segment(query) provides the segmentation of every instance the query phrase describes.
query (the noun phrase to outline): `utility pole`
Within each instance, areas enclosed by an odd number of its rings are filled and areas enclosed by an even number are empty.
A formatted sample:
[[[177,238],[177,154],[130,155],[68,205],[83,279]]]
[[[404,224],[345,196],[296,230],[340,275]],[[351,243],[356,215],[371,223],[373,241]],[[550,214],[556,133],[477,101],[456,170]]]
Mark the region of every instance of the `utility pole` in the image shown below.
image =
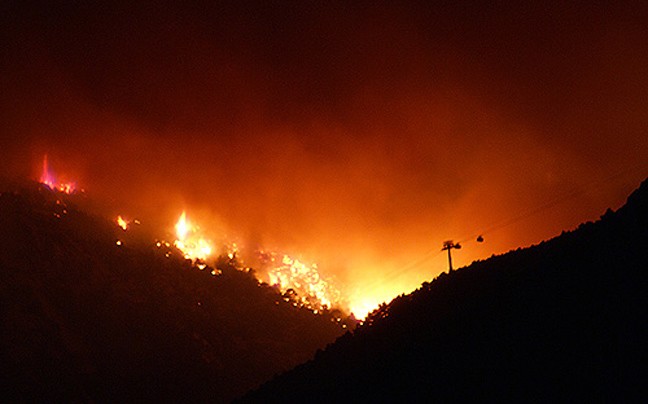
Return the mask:
[[[461,246],[459,242],[455,243],[451,240],[449,240],[443,242],[443,246],[442,251],[447,250],[448,252],[449,273],[450,272],[454,271],[453,270],[451,254],[451,250],[454,249],[461,249]]]

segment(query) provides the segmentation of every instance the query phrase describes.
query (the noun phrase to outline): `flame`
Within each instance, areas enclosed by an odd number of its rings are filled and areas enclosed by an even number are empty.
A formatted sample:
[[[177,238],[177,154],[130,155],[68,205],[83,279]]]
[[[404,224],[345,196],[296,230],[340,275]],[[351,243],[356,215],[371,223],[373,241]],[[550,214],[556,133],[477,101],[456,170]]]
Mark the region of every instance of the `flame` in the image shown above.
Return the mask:
[[[186,213],[187,212],[183,211],[177,222],[175,226],[176,231],[176,235],[179,240],[184,240],[186,237],[188,230],[186,218]]]
[[[129,225],[129,222],[124,219],[123,219],[121,215],[120,215],[116,218],[116,222],[120,228],[121,227],[124,231],[126,231]]]
[[[74,182],[61,183],[57,183],[53,175],[50,171],[49,168],[47,155],[44,155],[43,159],[42,170],[39,182],[43,184],[48,186],[50,189],[59,191],[68,194],[73,194],[76,190],[76,186]]]
[[[195,260],[205,260],[210,256],[213,250],[210,241],[200,236],[199,232],[200,228],[198,226],[194,226],[187,220],[185,211],[183,211],[178,220],[175,226],[177,239],[175,240],[174,245],[184,253],[185,258]]]
[[[331,281],[321,276],[317,264],[307,264],[286,254],[264,251],[257,251],[264,270],[267,276],[266,280],[269,284],[277,286],[284,295],[284,299],[296,306],[307,308],[316,314],[328,308],[339,308],[343,307],[340,291],[333,285]],[[186,211],[182,211],[175,225],[175,235],[176,239],[173,244],[183,253],[185,258],[195,261],[199,270],[203,270],[208,267],[205,262],[214,252],[213,243],[202,234],[200,227],[193,224],[187,217]],[[241,262],[237,257],[239,246],[235,243],[224,244],[224,256],[235,261],[238,268]],[[155,245],[160,249],[163,245],[170,246],[165,241],[158,241]],[[211,271],[211,275],[216,276],[221,274],[220,270],[215,269]],[[171,252],[167,252],[167,258]]]
[[[283,255],[272,252],[260,252],[261,260],[271,267],[267,273],[270,284],[278,286],[282,292],[287,293],[292,290],[295,303],[306,307],[316,312],[325,308],[330,308],[334,306],[339,306],[341,299],[340,292],[334,287],[330,281],[326,280],[320,275],[317,264],[308,265],[283,253]],[[277,258],[281,255],[281,259]]]
[[[47,155],[44,155],[43,159],[42,170],[41,176],[39,181],[43,184],[44,184],[51,188],[55,188],[54,180],[49,172]]]

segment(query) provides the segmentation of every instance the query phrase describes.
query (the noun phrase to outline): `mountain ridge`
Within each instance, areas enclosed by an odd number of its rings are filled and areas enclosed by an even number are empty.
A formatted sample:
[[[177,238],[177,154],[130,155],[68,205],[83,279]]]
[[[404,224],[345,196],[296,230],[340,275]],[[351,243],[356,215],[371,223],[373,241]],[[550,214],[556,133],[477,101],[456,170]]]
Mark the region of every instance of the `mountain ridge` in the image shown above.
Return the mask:
[[[648,264],[648,180],[629,196],[626,204],[616,212],[609,210],[595,223],[589,222],[548,241],[474,263],[449,274],[445,273],[408,295],[402,295],[370,314],[364,324],[318,353],[314,359],[266,383],[258,390],[243,397],[244,402],[278,402],[308,396],[322,402],[345,401],[375,402],[410,401],[548,401],[569,399],[599,401],[647,398],[641,375],[646,370],[638,358],[645,351],[647,308],[645,270]]]

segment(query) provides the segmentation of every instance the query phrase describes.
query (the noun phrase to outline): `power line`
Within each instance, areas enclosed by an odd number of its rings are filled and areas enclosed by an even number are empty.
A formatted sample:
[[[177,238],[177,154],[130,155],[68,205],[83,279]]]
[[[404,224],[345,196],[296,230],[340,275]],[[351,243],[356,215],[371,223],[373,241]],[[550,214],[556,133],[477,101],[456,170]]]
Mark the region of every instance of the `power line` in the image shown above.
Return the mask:
[[[640,163],[618,172],[610,176],[591,182],[584,186],[573,190],[567,193],[538,206],[530,208],[513,217],[496,222],[490,226],[461,239],[460,242],[466,242],[475,239],[475,237],[481,237],[484,235],[508,226],[547,210],[555,206],[595,189],[608,182],[621,176],[637,170],[648,168],[648,164],[644,163]]]
[[[456,244],[465,243],[476,238],[478,242],[483,242],[483,235],[488,234],[494,231],[511,225],[547,210],[559,204],[581,195],[617,178],[630,173],[643,170],[648,168],[648,164],[644,163],[640,163],[626,169],[619,171],[614,174],[604,178],[593,181],[584,186],[542,204],[523,211],[519,214],[495,223],[485,228],[478,232],[473,232],[472,235],[463,238]],[[371,289],[376,285],[393,279],[415,268],[419,268],[446,250],[444,242],[444,247],[440,250],[431,250],[427,252],[419,258],[399,268],[384,274],[382,278],[373,282],[369,285]],[[449,267],[451,267],[451,259],[449,256]]]
[[[430,250],[416,260],[411,261],[403,266],[398,267],[384,274],[380,279],[376,279],[368,284],[364,284],[366,289],[374,289],[376,285],[384,283],[387,280],[392,280],[396,279],[400,275],[410,271],[415,268],[418,268],[425,264],[436,257],[444,251],[438,250]]]

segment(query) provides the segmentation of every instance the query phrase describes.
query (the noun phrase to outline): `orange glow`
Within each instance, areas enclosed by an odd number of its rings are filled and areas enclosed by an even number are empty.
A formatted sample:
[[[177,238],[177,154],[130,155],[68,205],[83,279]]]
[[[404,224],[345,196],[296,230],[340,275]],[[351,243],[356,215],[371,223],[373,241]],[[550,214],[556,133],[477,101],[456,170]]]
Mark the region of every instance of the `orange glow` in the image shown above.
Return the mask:
[[[120,228],[121,227],[124,231],[126,231],[129,225],[129,222],[122,218],[122,216],[121,215],[116,218],[116,222]]]
[[[184,253],[185,258],[195,260],[206,260],[212,253],[213,249],[210,241],[201,236],[199,227],[193,225],[187,220],[185,211],[183,211],[178,220],[175,226],[177,240],[176,238],[174,245]]]
[[[363,287],[349,293],[348,300],[349,311],[354,315],[356,319],[365,319],[369,313],[378,308],[381,303],[388,303],[401,292],[414,290],[415,286],[411,286],[407,287],[402,285],[386,282],[381,282],[373,288]]]
[[[42,184],[47,185],[50,189],[59,191],[67,194],[71,194],[76,191],[76,187],[74,183],[75,182],[58,183],[53,175],[49,170],[48,161],[47,155],[44,155],[43,159],[41,176],[39,180]]]
[[[358,319],[364,319],[372,311],[378,307],[382,300],[378,299],[373,299],[368,297],[358,298],[355,302],[351,302],[350,310],[354,315]]]
[[[174,235],[178,211],[186,207],[189,219],[199,222],[212,242],[211,259],[223,252],[221,239],[234,234],[255,268],[256,251],[265,246],[318,265],[319,275],[336,277],[336,285],[358,318],[382,302],[412,290],[448,269],[447,251],[440,251],[444,240],[460,241],[463,249],[451,251],[454,268],[547,239],[618,207],[648,173],[648,114],[646,108],[648,52],[643,11],[625,4],[582,10],[506,4],[466,15],[462,7],[435,9],[432,2],[383,2],[369,13],[359,6],[327,7],[326,13],[313,12],[309,2],[295,2],[290,13],[307,18],[288,18],[278,11],[284,30],[278,35],[266,35],[273,12],[262,18],[235,1],[225,14],[234,24],[220,24],[221,14],[197,12],[195,7],[130,7],[133,18],[97,27],[94,17],[102,11],[89,3],[87,12],[68,13],[66,29],[58,29],[56,21],[33,11],[28,2],[13,2],[22,18],[39,18],[26,24],[15,21],[0,30],[11,46],[3,48],[2,99],[3,138],[0,144],[0,178],[27,173],[58,192],[61,181],[78,180],[78,186],[91,184],[95,196],[157,223],[168,223],[168,242],[186,246],[194,236],[185,222],[181,238]],[[268,268],[256,268],[264,281],[271,282]],[[70,171],[63,171],[56,157],[64,155]],[[289,268],[279,252],[274,265]],[[289,275],[272,275],[288,287]],[[164,55],[165,69],[156,69],[160,55]],[[516,15],[528,16],[528,24],[519,24]],[[214,24],[222,28],[222,35],[213,35]],[[481,233],[486,242],[475,242]]]

